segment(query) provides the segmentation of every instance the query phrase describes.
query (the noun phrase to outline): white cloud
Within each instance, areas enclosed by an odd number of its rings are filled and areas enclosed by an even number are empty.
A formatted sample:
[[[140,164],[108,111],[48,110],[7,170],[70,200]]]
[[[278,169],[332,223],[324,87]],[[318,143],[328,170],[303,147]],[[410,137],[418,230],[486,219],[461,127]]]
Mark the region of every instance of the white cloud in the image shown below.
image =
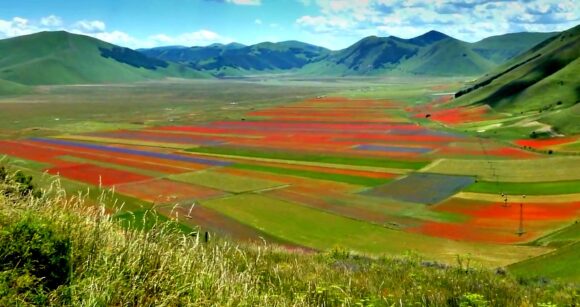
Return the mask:
[[[260,25],[263,23],[261,19],[255,19],[254,22],[255,24]]]
[[[175,36],[172,36],[164,34],[159,34],[148,37],[145,41],[141,41],[140,47],[152,47],[162,45],[173,45],[196,46],[202,46],[211,44],[216,43],[230,43],[234,41],[233,39],[223,36],[215,32],[203,29],[198,31],[180,34]]]
[[[97,20],[83,20],[76,22],[72,27],[80,31],[88,33],[95,33],[104,32],[106,29],[106,25],[103,21]]]
[[[27,19],[19,17],[15,17],[10,20],[4,20],[0,19],[0,38],[6,38],[34,33],[40,31],[36,26],[31,25]]]
[[[308,16],[303,16],[296,20],[296,23],[300,26],[307,28],[317,33],[326,33],[343,30],[347,29],[351,27],[353,23],[345,18],[337,16],[310,16],[306,15]]]
[[[295,24],[302,29],[314,34],[329,33],[345,36],[358,36],[370,32],[376,34],[409,37],[434,29],[468,41],[478,40],[488,36],[519,31],[561,31],[577,25],[580,18],[580,7],[575,0],[529,0],[525,1],[513,0],[432,0],[311,0],[305,1],[317,5],[321,13],[315,17],[307,15],[296,19]]]
[[[226,0],[226,2],[231,3],[238,5],[261,5],[261,0]]]
[[[96,20],[80,20],[65,26],[60,17],[51,14],[36,21],[32,21],[21,17],[15,17],[10,20],[6,20],[0,19],[0,38],[7,38],[30,34],[43,31],[64,30],[75,34],[86,35],[114,44],[131,48],[154,47],[162,45],[184,45],[188,46],[201,45],[208,45],[214,43],[229,43],[235,40],[221,35],[215,32],[206,29],[174,35],[160,34],[152,35],[145,38],[137,38],[125,32],[117,30],[107,30],[107,26],[104,21]]]
[[[58,27],[62,25],[63,23],[62,19],[59,17],[54,15],[50,15],[50,16],[43,17],[40,22],[41,25],[47,27]]]

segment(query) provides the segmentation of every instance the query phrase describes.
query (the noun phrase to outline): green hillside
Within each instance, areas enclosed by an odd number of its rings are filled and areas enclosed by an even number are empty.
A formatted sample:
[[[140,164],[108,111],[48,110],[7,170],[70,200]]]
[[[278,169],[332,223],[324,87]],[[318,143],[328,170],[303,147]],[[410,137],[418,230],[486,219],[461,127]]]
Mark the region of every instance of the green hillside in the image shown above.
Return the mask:
[[[472,85],[458,92],[454,104],[460,105],[471,104],[487,104],[499,111],[527,115],[532,119],[552,126],[556,132],[568,134],[580,133],[580,127],[577,123],[580,112],[578,105],[580,98],[580,25],[548,39],[521,55],[511,60],[477,81]]]
[[[386,38],[372,36],[366,38],[343,50],[333,52],[327,57],[304,67],[300,72],[309,75],[380,75],[389,74],[393,75],[474,76],[481,75],[490,71],[507,60],[524,52],[552,34],[540,33],[518,33],[501,36],[491,37],[476,43],[463,42],[436,31],[431,31],[417,37],[406,39],[391,36]],[[517,43],[511,44],[510,39]]]
[[[0,58],[0,78],[11,81],[28,85],[57,84],[106,83],[111,82],[128,82],[169,77],[203,77],[204,75],[189,68],[157,59],[150,58],[130,49],[116,46],[87,36],[77,35],[61,31],[59,32],[44,32],[8,39],[0,40],[0,54],[6,55]]]
[[[243,74],[251,74],[269,72],[275,72],[298,69],[309,63],[316,61],[329,53],[328,49],[296,41],[286,41],[277,43],[265,42],[250,46],[233,43],[228,45],[216,44],[204,47],[183,48],[185,47],[144,49],[138,50],[148,56],[163,60],[179,62],[195,69],[208,72],[218,76],[233,76]]]
[[[520,262],[510,266],[509,270],[518,275],[525,277],[540,277],[552,279],[559,279],[572,282],[577,281],[580,277],[580,242],[576,242],[562,247],[551,253]]]
[[[296,41],[289,41],[277,43],[264,42],[249,47],[234,43],[226,45],[216,44],[204,47],[191,47],[175,46],[138,50],[149,57],[186,64],[193,68],[205,71],[217,76],[240,76],[252,74],[293,72],[300,75],[319,76],[396,75],[474,76],[484,74],[513,57],[519,55],[555,33],[516,33],[490,37],[476,43],[463,42],[436,31],[430,31],[417,37],[406,39],[393,36],[387,37],[370,36],[359,41],[346,49],[335,51]]]
[[[17,83],[5,80],[0,80],[0,96],[11,95],[15,95],[27,93],[31,91],[31,89],[27,86]]]
[[[551,37],[559,33],[541,33],[523,32],[521,33],[511,33],[503,35],[493,36],[482,40],[472,44],[471,49],[493,63],[501,64],[509,60],[534,46]]]
[[[213,44],[206,47],[195,47],[173,46],[159,47],[147,49],[138,49],[138,51],[149,57],[160,59],[166,61],[181,63],[195,63],[202,60],[222,55],[227,50],[233,50],[245,47],[244,45],[236,43],[226,44]]]
[[[442,75],[446,76],[465,75],[480,75],[494,68],[496,65],[492,62],[486,59],[471,49],[469,44],[452,38],[448,38],[430,46],[413,58],[401,65],[400,69],[414,74],[429,75]]]

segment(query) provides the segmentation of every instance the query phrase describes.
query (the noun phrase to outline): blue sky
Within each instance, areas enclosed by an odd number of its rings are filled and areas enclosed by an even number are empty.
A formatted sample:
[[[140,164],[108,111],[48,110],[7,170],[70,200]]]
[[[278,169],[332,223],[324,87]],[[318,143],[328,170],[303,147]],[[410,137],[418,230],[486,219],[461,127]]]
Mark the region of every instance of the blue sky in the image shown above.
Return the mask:
[[[188,46],[235,42],[250,44],[265,41],[299,40],[335,49],[344,48],[369,35],[386,36],[393,35],[405,38],[413,37],[433,29],[466,41],[476,41],[492,35],[524,31],[560,31],[580,24],[580,5],[574,0],[466,0],[283,0],[76,0],[0,0],[0,39],[47,30],[65,30],[76,33],[90,35],[109,42],[133,48],[169,45],[184,45]]]

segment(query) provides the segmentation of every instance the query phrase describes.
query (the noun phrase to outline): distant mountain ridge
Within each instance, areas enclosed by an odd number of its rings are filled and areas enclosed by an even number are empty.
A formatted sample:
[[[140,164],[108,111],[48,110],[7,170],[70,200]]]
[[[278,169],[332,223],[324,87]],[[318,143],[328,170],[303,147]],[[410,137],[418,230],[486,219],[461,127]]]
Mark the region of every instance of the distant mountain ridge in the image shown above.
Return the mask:
[[[249,71],[264,71],[293,70],[301,68],[307,64],[317,60],[330,52],[328,49],[296,41],[286,41],[277,43],[265,42],[249,46],[236,43],[226,44],[215,44],[204,47],[165,49],[154,48],[138,50],[144,54],[153,58],[185,64],[195,69],[208,71],[217,76],[229,75]]]
[[[182,78],[198,78],[240,76],[262,74],[290,73],[303,76],[438,75],[442,76],[481,75],[488,72],[555,34],[553,33],[517,33],[491,37],[475,43],[463,42],[438,31],[430,31],[422,35],[408,39],[393,36],[387,37],[369,36],[342,50],[335,51],[298,41],[266,42],[248,46],[237,43],[217,44],[201,47],[169,46],[135,50],[114,45],[91,37],[59,31],[55,32],[44,32],[7,39],[0,40],[0,80],[5,80],[3,88],[15,89],[18,85],[113,83],[132,82],[173,77]]]
[[[505,41],[499,40],[494,36],[476,43],[470,43],[459,40],[437,31],[431,31],[417,37],[409,39],[404,39],[396,37],[377,37],[373,36],[365,38],[345,49],[334,52],[324,60],[304,68],[305,73],[315,75],[381,75],[385,74],[404,75],[433,75],[438,76],[479,75],[489,71],[510,58],[524,52],[538,43],[550,37],[554,33],[525,33],[525,37],[519,39],[519,43],[514,46]],[[519,37],[521,34],[512,34],[511,36]],[[501,47],[502,43],[505,47]]]
[[[380,75],[385,74],[418,75],[478,75],[486,72],[555,34],[553,33],[517,33],[491,37],[475,43],[469,43],[458,40],[438,31],[434,30],[413,38],[405,39],[394,36],[386,37],[369,36],[342,50],[335,51],[295,41],[275,43],[261,43],[254,45],[235,48],[227,48],[223,45],[212,45],[205,47],[199,47],[167,49],[140,49],[145,55],[167,61],[178,62],[199,70],[218,76],[241,75],[249,73],[272,72],[291,70],[297,74],[317,76]]]

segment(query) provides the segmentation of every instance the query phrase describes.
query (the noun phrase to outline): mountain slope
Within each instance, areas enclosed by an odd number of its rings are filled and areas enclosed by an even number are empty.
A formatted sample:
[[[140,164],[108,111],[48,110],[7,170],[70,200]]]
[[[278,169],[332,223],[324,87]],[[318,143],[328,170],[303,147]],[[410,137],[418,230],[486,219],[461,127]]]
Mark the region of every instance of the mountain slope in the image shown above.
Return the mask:
[[[493,69],[496,65],[473,51],[467,43],[452,38],[448,38],[434,44],[430,45],[416,56],[402,64],[399,68],[403,71],[407,71],[414,74],[451,76],[458,75],[479,75]]]
[[[195,47],[173,46],[159,47],[147,49],[138,49],[138,51],[149,57],[171,62],[186,63],[196,62],[205,59],[222,55],[225,50],[233,50],[245,47],[244,45],[235,43],[225,45],[221,44],[213,44],[206,47]]]
[[[343,50],[333,52],[327,57],[318,62],[306,66],[301,72],[310,75],[375,75],[386,74],[451,76],[460,75],[480,75],[491,70],[508,59],[525,51],[552,34],[538,33],[519,33],[489,38],[474,44],[461,41],[436,31],[431,31],[409,40],[391,36],[384,38],[372,36],[366,38]],[[513,45],[508,42],[511,40],[516,41]]]
[[[178,48],[157,48],[140,50],[144,55],[164,60],[169,60],[185,64],[193,68],[210,72],[219,76],[231,74],[235,71],[254,73],[297,69],[328,54],[329,50],[316,46],[296,41],[287,41],[276,43],[265,42],[250,46],[245,46],[234,43],[226,45],[216,44],[205,47]]]
[[[43,32],[4,40],[0,40],[0,79],[31,85],[48,84],[71,84],[88,83],[127,82],[170,77],[202,77],[202,74],[191,69],[157,59],[150,58],[130,49],[116,46],[90,37],[61,32]]]
[[[554,32],[548,33],[540,33],[524,32],[520,33],[513,33],[486,38],[473,44],[471,49],[483,57],[497,64],[501,64],[510,59],[526,51],[532,47],[553,36],[559,34]]]
[[[5,80],[0,80],[0,96],[11,95],[15,95],[29,93],[31,90],[31,88],[27,86],[17,83]]]
[[[474,85],[457,93],[455,104],[487,104],[496,109],[504,112],[531,113],[540,121],[551,125],[561,132],[574,133],[580,132],[580,128],[577,122],[580,117],[580,60],[580,25],[548,39],[521,55],[509,61],[491,73],[476,81]]]
[[[386,69],[393,69],[404,60],[417,54],[419,50],[419,46],[402,39],[393,37],[383,38],[372,36],[364,39],[345,49],[333,53],[324,59],[324,60],[306,67],[304,71],[317,74],[341,74],[345,75],[352,74],[374,74]]]

